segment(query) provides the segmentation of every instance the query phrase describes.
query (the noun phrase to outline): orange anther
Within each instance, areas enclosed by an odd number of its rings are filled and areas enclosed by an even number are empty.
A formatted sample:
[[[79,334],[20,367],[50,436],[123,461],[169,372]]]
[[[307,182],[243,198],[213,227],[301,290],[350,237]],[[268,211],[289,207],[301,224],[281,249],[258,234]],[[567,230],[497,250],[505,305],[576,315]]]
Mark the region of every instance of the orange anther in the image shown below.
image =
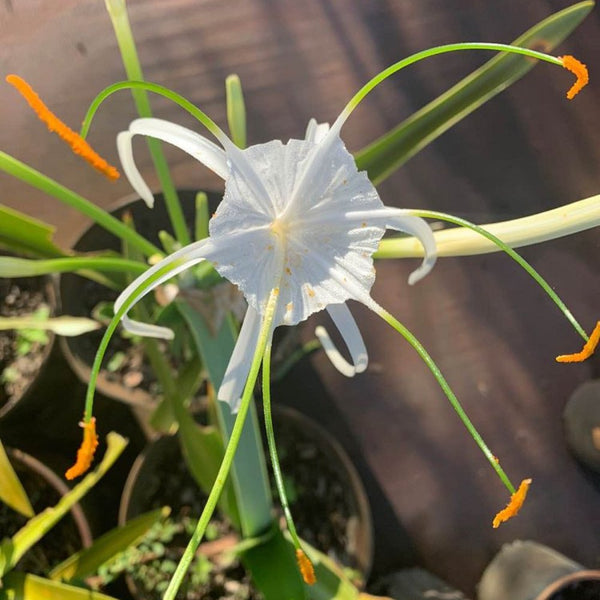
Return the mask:
[[[17,75],[11,74],[6,77],[6,81],[14,87],[24,98],[42,122],[46,124],[49,130],[54,132],[70,146],[74,153],[79,155],[96,169],[112,180],[118,179],[120,175],[117,169],[96,153],[86,141],[81,136],[71,129],[55,115],[47,107],[28,83]]]
[[[298,565],[304,581],[307,585],[312,585],[316,583],[316,578],[313,565],[312,563],[306,554],[302,549],[298,548],[296,551],[296,557]]]
[[[83,440],[77,454],[77,458],[75,464],[66,471],[65,475],[66,479],[71,480],[83,474],[90,468],[98,442],[95,425],[96,421],[93,416],[88,423],[80,422],[79,424],[83,429]]]
[[[589,81],[589,74],[586,65],[582,63],[577,59],[570,55],[566,55],[559,58],[562,62],[563,67],[572,72],[577,78],[570,89],[568,90],[566,95],[569,100],[573,99]]]
[[[596,347],[600,341],[600,321],[598,321],[591,335],[581,351],[577,353],[557,356],[555,361],[563,363],[581,362],[587,359],[593,354]]]
[[[524,479],[521,483],[518,489],[513,493],[507,506],[496,514],[493,521],[493,527],[496,528],[502,523],[517,515],[524,503],[530,485],[533,479]]]

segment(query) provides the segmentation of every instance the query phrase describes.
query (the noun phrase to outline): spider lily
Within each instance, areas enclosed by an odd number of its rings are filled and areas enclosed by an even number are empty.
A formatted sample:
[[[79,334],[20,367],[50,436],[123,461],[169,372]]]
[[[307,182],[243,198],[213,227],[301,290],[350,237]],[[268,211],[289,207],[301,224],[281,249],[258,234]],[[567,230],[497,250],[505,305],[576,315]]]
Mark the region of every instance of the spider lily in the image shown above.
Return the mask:
[[[136,168],[131,151],[133,135],[148,135],[170,143],[189,153],[225,180],[225,194],[209,225],[209,237],[179,250],[154,266],[130,285],[115,302],[115,311],[119,310],[135,289],[165,267],[177,265],[154,281],[136,301],[176,274],[208,259],[220,274],[239,287],[249,304],[237,343],[217,396],[237,411],[252,361],[252,354],[247,349],[257,347],[262,320],[270,294],[275,288],[279,291],[271,328],[283,325],[296,325],[318,311],[326,308],[347,346],[353,362],[348,364],[333,346],[326,332],[320,328],[319,334],[334,365],[349,377],[367,368],[367,354],[360,332],[345,302],[351,298],[381,312],[369,293],[376,277],[372,257],[387,228],[404,232],[419,239],[426,255],[420,267],[410,275],[409,284],[415,283],[429,272],[435,263],[435,244],[432,232],[426,222],[399,209],[385,207],[365,173],[359,173],[353,157],[346,149],[339,135],[344,119],[340,118],[332,127],[310,120],[304,140],[274,141],[240,150],[225,136],[220,137],[223,149],[198,134],[173,123],[157,119],[139,119],[131,123],[128,131],[118,134],[118,146],[123,170],[140,196],[151,206],[154,198]],[[169,329],[133,321],[125,313],[122,323],[132,333],[171,339],[173,334]]]
[[[357,326],[346,304],[349,299],[362,302],[403,335],[426,362],[459,416],[511,494],[510,504],[496,516],[494,526],[516,514],[524,501],[530,481],[525,479],[517,491],[463,410],[437,366],[415,337],[371,297],[370,291],[376,278],[372,259],[386,230],[404,231],[418,240],[423,249],[424,261],[409,277],[408,284],[414,284],[430,272],[436,261],[435,237],[427,223],[412,211],[386,207],[365,173],[358,172],[354,159],[346,149],[339,133],[348,117],[368,93],[382,81],[400,69],[426,57],[455,50],[482,49],[514,52],[563,66],[576,74],[577,80],[567,95],[571,97],[588,81],[585,67],[570,57],[556,58],[535,51],[497,44],[468,43],[444,46],[421,52],[389,67],[358,91],[331,127],[310,120],[303,140],[293,139],[284,144],[276,140],[241,150],[203,113],[180,98],[179,103],[190,111],[213,133],[220,145],[193,131],[160,119],[149,118],[133,120],[128,130],[119,134],[117,144],[124,172],[139,195],[152,207],[153,195],[136,168],[131,144],[135,135],[149,136],[177,146],[225,180],[225,193],[209,225],[209,236],[173,252],[129,285],[115,302],[115,316],[104,337],[92,373],[96,373],[109,340],[120,321],[134,334],[172,339],[172,330],[130,319],[126,314],[140,299],[176,275],[201,262],[209,261],[221,275],[239,287],[249,305],[237,341],[217,397],[239,412],[217,478],[195,532],[164,598],[173,598],[186,567],[202,537],[230,467],[262,361],[263,367],[263,397],[266,408],[270,403],[269,379],[272,330],[281,325],[297,325],[319,310],[327,310],[348,349],[352,362],[345,361],[323,328],[317,332],[332,363],[345,375],[352,376],[367,369],[367,352]],[[298,541],[291,519],[285,512],[298,555],[298,561],[307,583],[314,579]],[[456,223],[473,229],[516,257],[498,238],[469,223],[455,218]],[[94,382],[92,374],[83,426],[90,424]],[[112,85],[112,90],[138,86],[159,92],[158,86],[131,82]],[[267,422],[269,444],[280,489],[276,453]]]

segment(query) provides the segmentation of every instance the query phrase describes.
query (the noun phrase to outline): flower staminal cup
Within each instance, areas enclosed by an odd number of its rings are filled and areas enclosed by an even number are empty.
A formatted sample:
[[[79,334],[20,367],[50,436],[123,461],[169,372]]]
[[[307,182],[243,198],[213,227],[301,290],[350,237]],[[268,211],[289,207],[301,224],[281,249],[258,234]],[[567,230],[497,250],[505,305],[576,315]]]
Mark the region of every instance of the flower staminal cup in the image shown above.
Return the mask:
[[[363,340],[345,301],[354,300],[363,303],[398,331],[422,357],[472,436],[513,497],[517,491],[465,413],[436,364],[411,332],[373,300],[370,292],[376,277],[372,258],[387,228],[413,235],[423,247],[423,263],[408,278],[412,285],[429,273],[436,261],[435,239],[428,224],[410,211],[384,206],[366,174],[357,170],[353,156],[347,151],[339,134],[347,118],[372,89],[402,68],[436,54],[468,49],[512,52],[570,68],[574,63],[534,51],[500,44],[470,43],[436,47],[404,59],[377,75],[353,97],[331,127],[310,120],[304,139],[291,139],[286,143],[276,140],[240,150],[206,114],[172,92],[167,94],[194,115],[214,134],[220,146],[197,133],[172,123],[154,118],[137,119],[116,139],[124,172],[139,195],[151,206],[154,198],[133,161],[132,140],[135,135],[150,136],[181,148],[225,180],[225,195],[209,224],[209,237],[178,250],[154,266],[130,285],[115,302],[115,315],[105,335],[95,361],[93,373],[98,369],[110,336],[120,321],[133,333],[170,339],[174,335],[169,329],[131,320],[126,312],[150,291],[188,268],[207,259],[221,275],[238,286],[249,304],[237,342],[217,396],[239,413],[233,431],[241,431],[261,362],[263,366],[263,391],[269,448],[284,509],[304,579],[310,584],[313,579],[289,512],[279,469],[270,416],[270,395],[269,380],[271,339],[275,326],[299,324],[317,311],[327,310],[348,348],[353,363],[345,361],[323,328],[317,331],[329,355],[344,374],[351,376],[365,370],[368,360]],[[237,441],[232,433],[218,477],[197,527],[164,598],[173,599],[186,569],[202,537],[231,464]],[[141,87],[164,94],[160,86],[135,82],[112,85],[102,97],[126,87]],[[93,378],[88,389],[86,416],[91,417]],[[581,69],[577,67],[578,81],[582,81]]]

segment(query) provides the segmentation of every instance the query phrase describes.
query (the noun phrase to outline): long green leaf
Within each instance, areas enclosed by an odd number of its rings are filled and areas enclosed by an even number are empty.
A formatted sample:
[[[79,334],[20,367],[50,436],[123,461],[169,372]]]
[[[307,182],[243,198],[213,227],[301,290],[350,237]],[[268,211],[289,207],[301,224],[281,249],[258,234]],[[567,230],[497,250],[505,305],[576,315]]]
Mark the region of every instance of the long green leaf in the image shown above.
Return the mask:
[[[75,272],[90,269],[103,272],[129,272],[137,275],[142,273],[149,267],[143,262],[131,261],[116,257],[90,257],[78,256],[49,259],[29,259],[5,256],[0,256],[0,277],[30,277],[63,272]]]
[[[23,555],[57,523],[70,509],[76,503],[88,492],[107,471],[126,447],[128,441],[116,433],[112,432],[107,435],[107,449],[99,466],[89,474],[54,506],[45,510],[28,521],[12,538],[8,543],[3,545],[3,554],[8,558],[7,562],[3,567],[3,572],[17,563]]]
[[[262,534],[272,523],[272,503],[264,455],[255,408],[252,404],[239,444],[233,464],[231,475],[238,500],[243,537],[252,537]],[[202,316],[185,302],[177,301],[176,305],[187,323],[198,351],[203,360],[210,379],[215,389],[219,388],[236,342],[236,333],[230,318],[225,319],[217,335],[213,337]],[[232,429],[235,417],[224,403],[216,402],[219,424],[226,444]]]
[[[29,574],[14,572],[7,575],[3,580],[3,588],[0,588],[0,600],[117,600],[110,596],[83,588],[69,585]]]
[[[241,553],[241,558],[246,568],[251,574],[254,583],[266,600],[304,600],[308,597],[313,598],[312,593],[308,596],[297,565],[293,545],[288,542],[279,528],[275,527],[272,534],[265,540],[255,545],[252,545]]]
[[[24,317],[0,317],[0,331],[17,329],[18,330],[26,329],[51,331],[59,335],[66,336],[76,336],[96,330],[100,327],[100,323],[84,317],[74,317],[65,315],[60,317],[41,319],[34,316]]]
[[[355,156],[359,170],[367,170],[370,179],[377,185],[424,147],[466,116],[527,73],[537,63],[522,56],[502,54],[492,59],[433,101],[415,113],[395,128],[358,152]],[[550,51],[563,41],[582,21],[594,7],[593,0],[587,0],[558,12],[539,23],[514,41],[513,45],[528,48],[542,47],[546,52]]]
[[[61,257],[66,255],[52,240],[55,230],[53,226],[28,216],[13,209],[0,205],[0,246],[14,252],[27,254],[40,257]]]
[[[187,410],[180,402],[175,401],[174,406],[179,427],[179,438],[188,467],[201,489],[208,494],[213,486],[224,455],[224,445],[221,435],[215,427],[209,426],[205,427],[197,424]],[[240,527],[240,516],[234,488],[228,480],[219,501],[219,507],[230,519],[235,526]]]
[[[142,538],[155,523],[167,517],[170,513],[170,507],[164,507],[143,514],[129,521],[124,525],[110,531],[94,541],[92,546],[72,555],[53,569],[49,574],[49,578],[56,581],[67,581],[80,580],[97,571],[99,567],[113,557],[122,552]]]
[[[0,501],[17,511],[26,517],[33,517],[35,513],[30,503],[29,499],[12,466],[1,441],[0,442]]]
[[[93,220],[108,231],[119,238],[128,240],[132,245],[138,248],[146,255],[162,254],[161,249],[127,227],[112,215],[63,185],[4,152],[0,151],[0,170],[9,174],[57,199],[67,205],[72,207]]]

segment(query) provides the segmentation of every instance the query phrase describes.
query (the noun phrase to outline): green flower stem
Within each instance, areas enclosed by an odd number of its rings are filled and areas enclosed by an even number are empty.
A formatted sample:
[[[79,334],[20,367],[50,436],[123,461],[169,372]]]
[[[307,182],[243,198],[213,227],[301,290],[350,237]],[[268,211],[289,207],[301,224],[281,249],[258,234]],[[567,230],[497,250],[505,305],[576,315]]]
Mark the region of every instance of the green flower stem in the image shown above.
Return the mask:
[[[266,346],[263,358],[262,382],[263,405],[265,424],[265,428],[272,467],[279,496],[284,513],[288,529],[294,545],[295,549],[301,549],[302,547],[291,513],[288,502],[276,446],[272,417],[271,406],[270,381],[271,349],[270,341]]]
[[[116,236],[126,241],[148,256],[162,252],[159,248],[126,226],[120,221],[91,202],[36,170],[5,153],[0,151],[0,169],[35,188],[44,192],[84,214]]]
[[[278,297],[278,290],[276,287],[271,293],[267,304],[258,342],[242,397],[239,411],[225,451],[224,456],[213,486],[194,532],[175,571],[162,600],[174,600],[178,590],[205,532],[229,473],[248,411],[263,356],[272,334],[272,325]]]
[[[457,398],[434,361],[426,350],[414,335],[402,324],[383,308],[377,305],[373,309],[381,318],[405,338],[416,351],[431,371],[455,411],[472,437],[483,453],[503,483],[512,495],[515,493],[515,488],[495,457],[467,415]]]
[[[82,124],[80,135],[85,139],[89,130],[92,120],[96,112],[103,101],[116,92],[125,89],[138,89],[152,92],[164,97],[174,102],[186,111],[203,125],[220,141],[228,140],[226,135],[213,120],[191,102],[179,94],[161,85],[142,81],[123,81],[111,85],[102,90],[91,103]]]
[[[537,244],[587,230],[600,225],[600,195],[598,195],[553,209],[517,219],[481,225],[486,231],[500,239],[507,245],[514,248]],[[480,234],[461,227],[434,232],[438,256],[464,256],[495,252],[498,246],[492,240],[483,238]],[[374,258],[423,257],[423,247],[414,237],[382,239]]]
[[[408,209],[406,213],[416,216],[433,219],[438,219],[453,223],[474,232],[479,236],[490,241],[496,249],[503,251],[522,267],[538,284],[555,304],[563,314],[580,336],[587,342],[589,338],[586,332],[573,315],[566,305],[541,275],[522,257],[505,242],[490,232],[487,226],[482,227],[469,222],[464,219],[436,211],[432,211],[416,209]],[[532,220],[536,217],[530,217],[526,219]],[[527,220],[525,219],[520,219],[515,222]]]
[[[334,124],[332,129],[339,128],[365,97],[378,85],[386,79],[400,70],[424,59],[437,55],[456,51],[477,50],[486,50],[513,53],[548,62],[560,66],[564,66],[559,58],[537,51],[506,44],[473,42],[465,42],[434,47],[414,54],[402,60],[395,63],[375,76],[356,93],[348,103]]]
[[[176,237],[183,246],[191,242],[183,213],[160,143],[152,138],[148,138],[147,143],[163,192],[167,209]],[[143,81],[144,79],[128,17],[125,0],[106,0],[106,6],[109,13],[120,50],[127,77],[133,80]],[[147,94],[142,90],[131,90],[140,117],[148,118],[152,116],[152,112]]]

